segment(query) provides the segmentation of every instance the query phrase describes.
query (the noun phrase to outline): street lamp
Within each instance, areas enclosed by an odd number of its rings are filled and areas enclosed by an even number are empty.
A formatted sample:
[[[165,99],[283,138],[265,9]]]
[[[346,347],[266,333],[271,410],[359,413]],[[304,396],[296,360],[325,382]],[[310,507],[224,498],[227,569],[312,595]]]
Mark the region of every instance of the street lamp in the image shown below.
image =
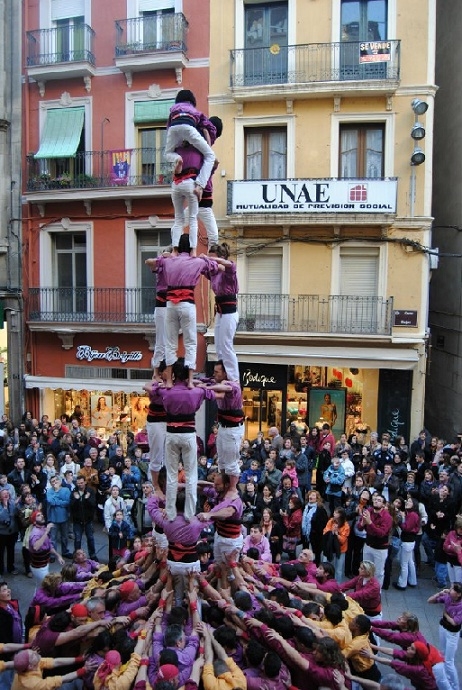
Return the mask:
[[[416,116],[425,114],[428,109],[428,104],[425,102],[417,98],[416,98],[411,102],[411,106]]]
[[[415,147],[413,152],[411,156],[411,166],[417,166],[423,164],[425,160],[425,154],[421,148],[419,147]]]
[[[411,101],[411,107],[414,113],[415,121],[410,133],[411,137],[414,141],[414,148],[410,158],[411,173],[410,178],[410,216],[414,217],[414,211],[416,188],[416,176],[415,167],[422,165],[425,161],[425,153],[417,144],[417,142],[424,139],[426,134],[425,128],[418,118],[426,113],[428,109],[428,103],[417,98]]]

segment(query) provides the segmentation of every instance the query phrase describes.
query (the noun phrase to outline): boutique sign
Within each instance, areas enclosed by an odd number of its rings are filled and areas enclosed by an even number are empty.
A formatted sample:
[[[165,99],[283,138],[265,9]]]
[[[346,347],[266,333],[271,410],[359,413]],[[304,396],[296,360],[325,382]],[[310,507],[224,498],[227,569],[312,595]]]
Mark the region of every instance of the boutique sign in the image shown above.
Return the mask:
[[[117,346],[113,347],[107,347],[105,351],[94,350],[89,345],[81,345],[77,347],[76,354],[76,360],[91,362],[97,360],[103,360],[109,362],[117,361],[122,363],[133,362],[137,362],[141,360],[143,355],[142,355],[141,351],[133,351],[129,352],[121,349]]]
[[[266,365],[239,363],[241,384],[243,388],[262,389],[272,390],[277,389],[285,389],[287,385],[288,367],[283,365]]]
[[[332,179],[305,179],[258,181],[254,180],[244,181],[232,181],[228,183],[228,214],[273,213],[372,213],[386,214],[396,213],[397,183],[396,177],[386,179],[350,179],[346,180]]]

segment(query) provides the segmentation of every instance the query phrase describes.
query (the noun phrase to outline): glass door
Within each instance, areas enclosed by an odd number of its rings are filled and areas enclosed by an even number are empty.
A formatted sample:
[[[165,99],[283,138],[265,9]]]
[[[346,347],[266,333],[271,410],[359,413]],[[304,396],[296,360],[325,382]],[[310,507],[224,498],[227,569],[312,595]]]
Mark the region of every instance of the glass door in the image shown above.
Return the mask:
[[[287,33],[287,25],[288,9],[287,2],[262,5],[246,5],[245,12],[245,30],[244,85],[264,85],[286,83],[288,76],[287,62],[288,56]]]
[[[360,46],[361,42],[370,42],[385,41],[387,37],[387,0],[342,0],[341,13],[340,79],[348,80],[384,79],[387,75],[387,61],[380,61],[366,62],[366,57],[361,54]]]

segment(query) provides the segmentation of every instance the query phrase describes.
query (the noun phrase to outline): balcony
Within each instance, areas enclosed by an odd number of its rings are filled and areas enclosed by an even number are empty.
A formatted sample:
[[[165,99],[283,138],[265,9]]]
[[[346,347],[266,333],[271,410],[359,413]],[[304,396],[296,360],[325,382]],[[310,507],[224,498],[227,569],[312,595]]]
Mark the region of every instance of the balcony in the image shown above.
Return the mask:
[[[375,95],[379,93],[390,94],[398,88],[400,80],[400,40],[391,40],[374,44],[355,42],[321,43],[283,46],[275,44],[267,47],[249,48],[230,51],[230,87],[235,99],[240,101],[249,100],[312,98],[349,94],[356,95]],[[372,49],[367,47],[376,46]]]
[[[117,325],[126,324],[140,325],[154,323],[155,291],[151,288],[92,288],[88,287],[74,288],[57,288],[47,287],[45,288],[30,288],[28,301],[29,309],[28,319],[31,324],[46,323],[49,329],[50,323],[67,324],[113,324]]]
[[[82,190],[86,190],[84,197],[89,200],[111,197],[128,199],[143,196],[169,196],[172,177],[172,165],[162,162],[163,150],[154,148],[124,149],[123,150],[78,152],[75,157],[65,158],[49,158],[37,159],[32,155],[27,156],[27,169],[26,190],[28,201],[40,203],[56,200],[69,201],[83,198]]]
[[[45,82],[50,80],[67,79],[82,77],[88,92],[90,88],[90,79],[96,72],[95,66],[94,47],[95,33],[89,25],[75,23],[77,24],[48,29],[41,29],[27,32],[27,52],[26,61],[28,76],[38,81],[41,95],[45,94]]]
[[[187,53],[186,37],[188,23],[182,13],[170,14],[156,15],[125,19],[116,21],[116,36],[115,63],[118,68],[125,73],[128,86],[132,87],[132,75],[136,72],[171,69],[175,69],[177,82],[181,83],[182,70],[187,64]]]
[[[239,317],[238,332],[279,333],[295,333],[309,335],[335,334],[350,335],[369,335],[390,336],[392,326],[393,298],[385,299],[377,297],[298,295],[265,295],[239,294],[238,299]],[[154,291],[150,288],[30,288],[28,303],[29,309],[28,320],[32,329],[41,322],[48,330],[50,323],[65,324],[112,324],[116,325],[125,324],[139,325],[154,323]]]
[[[239,294],[238,299],[238,307],[239,317],[238,332],[267,332],[294,333],[316,335],[329,334],[390,336],[392,327],[393,298],[330,295],[326,296],[314,295],[292,295]]]

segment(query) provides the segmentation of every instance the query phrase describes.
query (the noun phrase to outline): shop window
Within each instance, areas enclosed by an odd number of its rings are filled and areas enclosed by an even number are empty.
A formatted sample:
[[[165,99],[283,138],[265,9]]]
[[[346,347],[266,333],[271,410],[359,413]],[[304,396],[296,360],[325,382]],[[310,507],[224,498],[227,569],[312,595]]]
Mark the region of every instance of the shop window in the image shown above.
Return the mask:
[[[340,130],[339,173],[340,178],[382,178],[384,174],[384,155],[385,129],[383,124],[355,124],[341,125]]]
[[[285,179],[287,174],[287,132],[286,128],[247,128],[245,131],[245,179],[249,180],[270,179]]]
[[[55,233],[53,237],[54,267],[53,283],[56,289],[53,291],[55,300],[53,311],[62,314],[64,318],[71,314],[87,314],[88,310],[87,269],[87,246],[86,235],[83,231],[74,233]]]

